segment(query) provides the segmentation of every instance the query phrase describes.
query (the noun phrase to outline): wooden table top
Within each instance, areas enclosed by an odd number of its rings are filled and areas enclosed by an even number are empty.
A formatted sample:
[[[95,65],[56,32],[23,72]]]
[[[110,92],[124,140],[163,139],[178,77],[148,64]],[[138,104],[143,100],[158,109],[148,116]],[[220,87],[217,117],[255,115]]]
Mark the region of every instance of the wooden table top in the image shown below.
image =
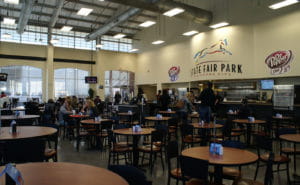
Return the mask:
[[[57,132],[57,129],[49,127],[35,126],[17,126],[17,133],[13,134],[10,133],[10,127],[2,127],[0,132],[0,140],[13,140],[29,138],[39,137],[51,135]]]
[[[109,121],[113,121],[110,119],[102,119],[99,121],[95,121],[95,119],[90,119],[86,120],[81,120],[80,122],[84,124],[98,125],[102,123],[102,122]]]
[[[167,117],[163,116],[162,118],[158,118],[155,116],[151,116],[149,117],[145,117],[146,120],[155,121],[167,121],[171,119],[171,117]]]
[[[221,128],[224,126],[220,124],[215,124],[215,127],[213,123],[205,123],[202,125],[201,125],[198,123],[192,123],[192,124],[194,128],[197,128],[202,129],[200,128],[206,129]]]
[[[112,131],[116,134],[127,135],[149,135],[153,132],[151,131],[155,131],[155,129],[153,128],[142,128],[142,131],[140,132],[133,132],[132,128],[125,128],[121,129],[117,129]]]
[[[164,114],[176,114],[176,111],[160,111],[157,113]]]
[[[228,112],[225,114],[230,115],[238,115],[238,112]]]
[[[56,162],[54,163],[35,163],[17,164],[16,167],[21,173],[24,180],[25,184],[32,185],[85,185],[83,184],[92,185],[129,185],[121,176],[106,169],[92,166],[83,164],[70,163],[60,162]],[[1,167],[1,171],[4,169]],[[6,184],[3,181],[2,184]],[[4,181],[4,178],[1,179]]]
[[[296,143],[300,143],[300,134],[286,134],[278,136],[281,137],[279,138],[287,141],[295,142]]]
[[[231,166],[242,165],[250,164],[255,162],[258,160],[258,156],[256,154],[246,150],[244,150],[233,148],[227,147],[223,147],[223,155],[221,156],[217,155],[213,155],[209,153],[209,148],[210,147],[207,146],[203,147],[194,147],[186,149],[182,151],[182,155],[195,158],[204,160],[208,160],[210,164],[215,165]]]
[[[1,118],[1,120],[13,120],[28,119],[33,119],[41,117],[38,115],[25,115],[16,117],[15,115],[2,115]]]
[[[199,116],[199,114],[197,113],[193,113],[189,115],[191,116],[190,117],[198,118]]]
[[[257,120],[255,119],[254,121],[250,121],[247,119],[236,119],[232,121],[236,123],[249,124],[262,124],[267,122],[264,120]]]
[[[135,113],[134,112],[130,113],[126,112],[121,112],[117,114],[120,116],[133,116]]]
[[[273,119],[282,120],[292,120],[293,118],[294,117],[284,116],[280,117],[272,116]]]
[[[69,115],[69,117],[74,118],[86,118],[90,116],[88,115],[81,115],[78,114],[74,115]]]

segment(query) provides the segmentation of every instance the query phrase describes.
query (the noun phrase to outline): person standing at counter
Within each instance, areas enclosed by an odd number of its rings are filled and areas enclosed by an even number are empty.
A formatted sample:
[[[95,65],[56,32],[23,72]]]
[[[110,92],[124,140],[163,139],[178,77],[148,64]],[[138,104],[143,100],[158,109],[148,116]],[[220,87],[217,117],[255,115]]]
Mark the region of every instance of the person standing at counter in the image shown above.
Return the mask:
[[[116,105],[120,104],[121,99],[121,95],[120,95],[119,91],[117,91],[114,97],[115,102],[115,106]]]
[[[164,88],[162,96],[160,97],[161,109],[162,110],[166,111],[167,110],[169,105],[171,101],[171,99],[168,93],[168,91],[169,90],[165,89]]]
[[[242,104],[239,109],[238,112],[238,117],[241,119],[246,119],[250,116],[252,116],[252,111],[248,104],[248,99],[246,98],[244,98],[241,103],[242,103]]]
[[[204,89],[200,94],[198,98],[201,102],[201,103],[199,107],[199,111],[200,119],[207,123],[211,122],[210,121],[212,110],[212,108],[215,104],[215,97],[214,92],[212,89],[212,83],[210,82],[207,83],[207,88]]]

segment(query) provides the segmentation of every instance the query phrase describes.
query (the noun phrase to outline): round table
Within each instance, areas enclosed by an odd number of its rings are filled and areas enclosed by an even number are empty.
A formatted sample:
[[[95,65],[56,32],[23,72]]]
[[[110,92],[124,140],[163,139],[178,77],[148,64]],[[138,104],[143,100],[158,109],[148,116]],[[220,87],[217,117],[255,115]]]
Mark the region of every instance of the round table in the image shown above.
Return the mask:
[[[279,136],[278,132],[280,127],[280,122],[283,121],[287,121],[291,122],[293,119],[293,117],[285,116],[280,117],[274,116],[272,116],[272,119],[275,120],[275,131],[276,129],[275,135],[277,139]]]
[[[254,121],[250,121],[247,119],[237,119],[233,120],[234,123],[245,124],[246,124],[247,132],[246,131],[247,137],[246,142],[249,147],[251,139],[252,125],[262,124],[264,124],[267,122],[264,120],[257,120],[255,119]]]
[[[53,134],[57,132],[57,129],[49,127],[35,126],[17,126],[17,133],[13,134],[10,133],[10,127],[2,127],[0,132],[0,140],[3,141],[15,140],[19,139],[23,139],[39,137],[48,136]]]
[[[18,117],[14,115],[2,115],[0,119],[3,121],[8,120],[15,120],[30,119],[36,119],[40,117],[39,115],[26,115],[18,116]]]
[[[199,129],[210,129],[217,128],[221,128],[224,126],[220,124],[207,123],[203,123],[205,124],[201,125],[198,123],[192,123],[193,127]]]
[[[82,120],[79,122],[83,124],[96,125],[101,125],[102,122],[110,121],[114,121],[110,119],[102,119],[99,121],[95,121],[95,119],[88,119],[86,120]]]
[[[258,160],[258,156],[254,153],[250,152],[250,151],[227,147],[223,147],[223,155],[221,156],[217,155],[213,155],[209,153],[209,148],[210,147],[207,146],[203,147],[195,147],[186,149],[182,151],[182,155],[198,159],[204,160],[208,160],[209,164],[214,165],[215,169],[215,178],[216,184],[222,184],[222,178],[223,172],[222,167],[225,166],[236,166],[247,165],[255,162]]]
[[[16,167],[21,173],[24,180],[25,184],[36,185],[68,185],[66,184],[75,185],[81,185],[85,184],[92,185],[129,185],[121,176],[106,169],[92,166],[83,164],[70,163],[60,162],[56,162],[54,163],[37,163],[17,164]],[[6,184],[3,181],[2,184]],[[2,166],[1,170],[4,168]],[[4,181],[4,178],[1,179]]]
[[[138,132],[135,132],[131,129],[133,128],[125,128],[121,129],[117,129],[112,131],[116,134],[122,135],[126,135],[133,136],[133,164],[134,166],[138,166],[139,156],[138,148],[138,144],[139,136],[145,135],[149,135],[153,132],[151,131],[155,131],[155,129],[151,128],[142,128],[142,131]]]
[[[148,116],[150,117],[145,117],[145,120],[150,121],[155,121],[156,124],[164,122],[166,122],[172,118],[170,117],[164,116],[160,118],[158,118],[155,116]]]
[[[128,113],[130,112],[119,112],[118,115],[120,117],[127,117],[130,123],[131,125],[133,121],[133,116],[136,114],[134,112]]]
[[[157,113],[162,114],[169,115],[176,114],[176,111],[160,111]]]

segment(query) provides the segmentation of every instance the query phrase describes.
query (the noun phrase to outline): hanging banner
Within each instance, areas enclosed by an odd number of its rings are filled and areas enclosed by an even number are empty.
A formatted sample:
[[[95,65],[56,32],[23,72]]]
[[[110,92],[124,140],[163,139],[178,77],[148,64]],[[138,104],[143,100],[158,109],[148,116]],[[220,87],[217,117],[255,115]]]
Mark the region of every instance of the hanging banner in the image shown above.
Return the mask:
[[[293,58],[293,54],[291,50],[287,50],[285,51],[278,51],[271,53],[265,60],[265,64],[269,67],[271,75],[276,75],[283,74],[290,71],[291,70],[290,65],[290,64],[294,57]]]

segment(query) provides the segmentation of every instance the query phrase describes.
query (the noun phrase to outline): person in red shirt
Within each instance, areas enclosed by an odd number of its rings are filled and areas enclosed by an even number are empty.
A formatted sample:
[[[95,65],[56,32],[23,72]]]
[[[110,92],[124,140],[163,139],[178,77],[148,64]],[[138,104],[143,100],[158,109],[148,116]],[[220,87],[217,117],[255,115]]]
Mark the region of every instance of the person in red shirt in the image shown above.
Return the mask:
[[[5,94],[6,93],[2,91],[1,94],[0,98],[1,97],[2,98],[8,96]]]

